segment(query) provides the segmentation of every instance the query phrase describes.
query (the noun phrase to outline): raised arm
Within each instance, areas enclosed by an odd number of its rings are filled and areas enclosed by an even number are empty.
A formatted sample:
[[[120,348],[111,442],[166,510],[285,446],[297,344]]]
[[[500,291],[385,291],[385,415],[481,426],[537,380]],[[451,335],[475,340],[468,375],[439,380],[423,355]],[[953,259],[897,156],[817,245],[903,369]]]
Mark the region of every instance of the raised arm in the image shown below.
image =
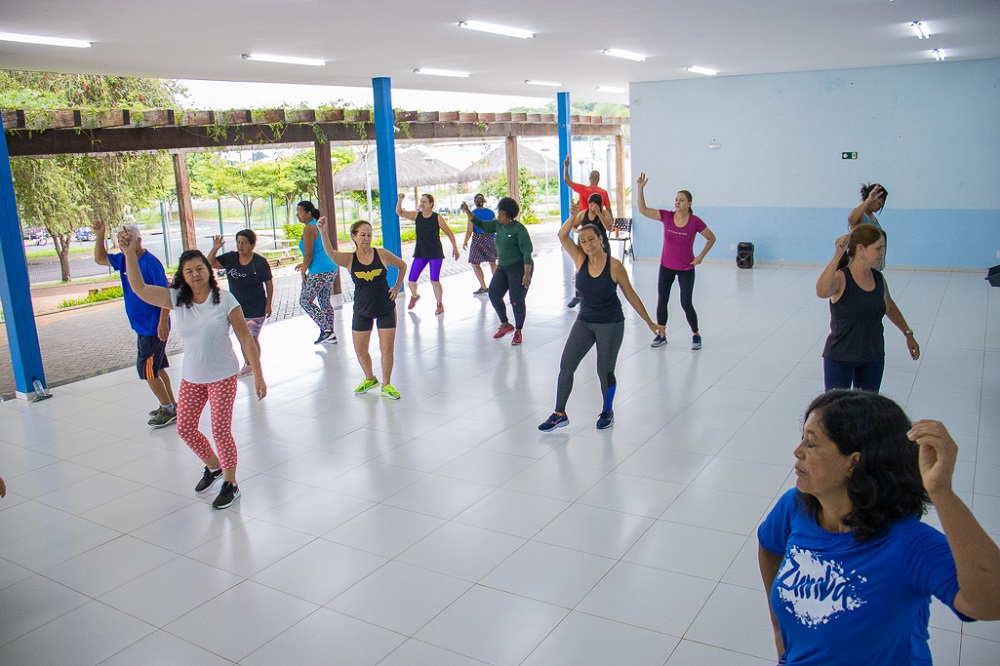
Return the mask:
[[[606,231],[613,232],[614,230],[614,216],[610,208],[611,207],[603,207],[599,212],[600,219]]]
[[[475,216],[471,210],[464,201],[459,208],[466,213],[469,223],[487,233],[496,233],[498,222],[495,220],[485,221]]]
[[[636,194],[636,201],[639,212],[646,217],[662,223],[662,220],[659,209],[647,208],[644,197],[644,188],[648,181],[644,173],[640,173],[637,183]]]
[[[405,198],[405,194],[400,193],[398,196],[396,208],[396,213],[402,217],[414,221],[417,219],[417,211],[407,211],[402,208],[402,204]]]
[[[581,267],[586,255],[582,250],[572,239],[570,235],[573,230],[579,225],[579,220],[582,216],[582,212],[568,218],[558,231],[557,235],[563,248],[570,256],[573,260],[577,270]]]
[[[612,278],[618,285],[622,291],[626,299],[633,308],[640,316],[651,330],[657,335],[665,338],[665,326],[659,325],[651,320],[645,307],[640,298],[630,283],[627,272],[620,261],[609,256],[608,259],[611,263],[611,270]]]
[[[696,256],[692,262],[692,265],[697,265],[701,264],[707,254],[715,243],[717,239],[713,232],[707,227],[706,227],[699,232],[706,240],[706,244],[700,254]]]
[[[93,226],[96,236],[94,248],[94,259],[97,264],[104,266],[111,266],[105,244],[106,224],[100,219],[94,221]]]
[[[758,544],[758,562],[772,625],[774,634],[774,639],[779,659],[784,655],[783,643],[778,622],[770,602],[770,593],[784,556],[772,553]]]
[[[119,244],[127,261],[126,274],[132,291],[143,301],[166,310],[172,309],[173,305],[169,289],[146,284],[143,278],[136,254],[136,248],[131,232],[124,231],[119,234]]]
[[[909,327],[899,308],[891,297],[888,286],[883,277],[884,291],[887,318],[904,334],[908,350],[913,360],[919,359],[920,353],[920,348],[914,337],[913,332]]]
[[[353,257],[353,253],[345,252],[334,249],[328,233],[326,231],[329,225],[327,217],[323,216],[318,219],[317,225],[324,248],[328,256],[338,265],[345,268],[350,269]]]
[[[453,246],[453,256],[455,260],[459,259],[460,255],[456,237],[452,229],[448,224],[447,219],[442,215],[438,213],[438,225],[441,230],[444,231],[450,240]]]
[[[941,422],[929,420],[915,421],[907,436],[919,446],[919,467],[924,486],[933,504],[952,552],[957,573],[959,589],[953,601],[954,609],[971,618],[982,620],[1000,620],[1000,550],[978,522],[967,506],[953,491],[952,480],[958,447]]]
[[[381,261],[386,265],[397,268],[397,283],[390,288],[390,298],[394,301],[402,287],[404,282],[407,265],[405,261],[390,251],[383,248],[375,248]]]
[[[563,179],[566,185],[572,189],[573,189],[578,185],[570,178],[570,157],[568,154],[564,160]]]
[[[853,231],[857,227],[864,223],[864,216],[868,207],[878,199],[882,192],[881,187],[876,185],[871,190],[865,200],[849,213],[848,220],[849,230]]]
[[[213,238],[213,246],[207,258],[210,265],[213,269],[221,270],[225,268],[217,259],[217,254],[219,250],[221,250],[224,245],[224,238],[220,235],[215,235]]]
[[[816,296],[823,299],[837,297],[841,294],[845,286],[844,277],[838,269],[839,262],[848,249],[849,235],[844,235],[836,240],[834,255],[819,277],[816,284]]]

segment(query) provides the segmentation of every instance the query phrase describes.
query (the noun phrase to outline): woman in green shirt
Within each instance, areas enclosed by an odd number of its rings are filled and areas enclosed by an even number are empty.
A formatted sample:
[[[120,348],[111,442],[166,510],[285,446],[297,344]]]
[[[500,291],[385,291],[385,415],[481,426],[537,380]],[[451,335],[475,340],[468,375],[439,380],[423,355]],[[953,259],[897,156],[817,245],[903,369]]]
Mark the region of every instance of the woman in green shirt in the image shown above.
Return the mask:
[[[511,198],[505,197],[499,200],[496,221],[483,221],[474,215],[464,202],[461,208],[468,216],[470,223],[485,232],[496,234],[497,260],[498,265],[489,287],[489,297],[500,319],[500,325],[493,338],[498,339],[513,331],[512,346],[522,344],[522,330],[526,314],[525,297],[531,282],[533,266],[532,254],[533,246],[527,230],[516,218],[520,212],[518,203]],[[508,292],[515,319],[514,325],[509,324],[506,306],[503,299]]]

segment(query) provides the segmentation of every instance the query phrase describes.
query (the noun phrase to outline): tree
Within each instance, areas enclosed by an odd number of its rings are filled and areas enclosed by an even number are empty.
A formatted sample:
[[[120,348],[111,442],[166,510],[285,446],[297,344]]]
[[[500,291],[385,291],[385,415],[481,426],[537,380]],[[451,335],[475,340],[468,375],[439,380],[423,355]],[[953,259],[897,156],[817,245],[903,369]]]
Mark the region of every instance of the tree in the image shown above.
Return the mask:
[[[163,191],[164,169],[169,170],[169,161],[164,153],[116,153],[103,155],[12,158],[11,165],[20,215],[32,224],[44,226],[53,240],[61,265],[62,281],[70,281],[68,256],[74,230],[80,225],[100,219],[113,226],[121,223],[125,210],[143,206]],[[177,82],[141,78],[36,72],[0,71],[0,106],[7,108],[23,108],[27,113],[43,115],[48,108],[68,107],[102,109],[127,107],[133,109],[176,106],[175,96],[184,90]]]
[[[535,223],[539,221],[533,210],[538,191],[537,183],[535,178],[526,167],[520,166],[518,172],[520,216],[523,223]],[[508,196],[508,181],[506,172],[501,172],[498,176],[481,187],[481,191],[487,196],[492,196],[500,198]]]
[[[211,186],[218,195],[230,197],[240,202],[244,209],[246,227],[250,228],[253,209],[257,202],[269,196],[284,196],[294,185],[288,176],[289,170],[287,163],[275,162],[257,162],[249,164],[229,164],[218,161],[210,177]]]
[[[304,194],[311,198],[315,197],[317,190],[317,175],[314,149],[309,149],[297,153],[286,160],[289,167],[288,178],[293,182],[293,187],[288,191],[280,193],[285,199],[286,205],[286,224],[291,223],[292,210],[295,199]],[[333,161],[332,169],[335,173],[355,160],[355,155],[352,150],[343,148],[332,148],[331,153]]]

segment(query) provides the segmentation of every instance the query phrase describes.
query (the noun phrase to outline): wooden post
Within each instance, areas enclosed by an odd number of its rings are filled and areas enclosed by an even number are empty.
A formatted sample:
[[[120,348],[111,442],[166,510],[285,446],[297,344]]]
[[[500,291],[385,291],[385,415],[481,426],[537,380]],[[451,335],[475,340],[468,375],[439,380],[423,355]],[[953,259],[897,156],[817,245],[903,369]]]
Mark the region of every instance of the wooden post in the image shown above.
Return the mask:
[[[417,209],[419,209],[420,197],[418,191],[418,187],[415,185],[413,189],[415,204],[414,204]]]
[[[332,246],[338,249],[338,242],[336,226],[335,194],[333,178],[332,159],[330,141],[314,141],[317,172],[317,191],[320,214],[326,216],[328,220],[327,230]],[[342,290],[339,270],[333,288],[333,294],[340,294]]]
[[[516,135],[506,136],[505,144],[506,166],[506,171],[508,183],[508,196],[516,201],[520,204],[518,172],[518,141]]]
[[[621,218],[625,217],[625,191],[624,168],[624,154],[623,137],[620,132],[615,138],[616,205],[617,217]]]
[[[180,151],[172,154],[175,177],[177,200],[180,222],[182,245],[184,250],[197,249],[197,240],[195,228],[192,198],[185,152]]]

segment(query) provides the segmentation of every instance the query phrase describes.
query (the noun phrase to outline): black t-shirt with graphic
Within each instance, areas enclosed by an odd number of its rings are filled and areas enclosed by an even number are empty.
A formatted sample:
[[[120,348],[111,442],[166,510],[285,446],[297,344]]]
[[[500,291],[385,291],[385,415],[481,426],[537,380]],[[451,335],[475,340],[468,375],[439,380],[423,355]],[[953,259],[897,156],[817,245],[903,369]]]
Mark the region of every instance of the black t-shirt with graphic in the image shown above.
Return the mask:
[[[257,318],[265,316],[266,298],[264,284],[272,279],[271,269],[266,259],[254,253],[251,262],[246,265],[240,263],[238,252],[233,251],[216,256],[216,260],[226,271],[230,291],[240,304],[246,318]]]

